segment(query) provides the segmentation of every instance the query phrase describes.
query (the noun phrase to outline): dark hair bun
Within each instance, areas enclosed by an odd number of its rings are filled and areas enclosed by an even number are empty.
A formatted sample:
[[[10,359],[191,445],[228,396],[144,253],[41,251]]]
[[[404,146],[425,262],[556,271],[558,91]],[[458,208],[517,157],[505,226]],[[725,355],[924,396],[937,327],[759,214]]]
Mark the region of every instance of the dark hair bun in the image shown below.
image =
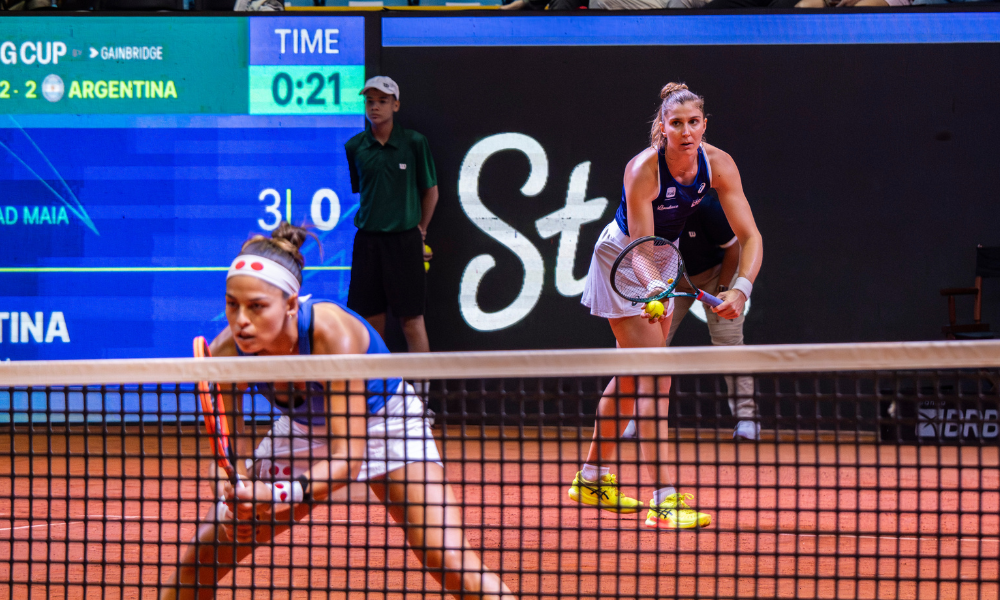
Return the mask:
[[[310,234],[305,228],[299,227],[291,224],[286,221],[282,221],[277,228],[271,234],[271,238],[275,240],[283,240],[289,242],[296,249],[300,249],[305,240]]]
[[[661,89],[660,96],[661,99],[666,99],[670,95],[675,92],[689,89],[687,85],[683,83],[676,83],[672,82],[667,84]]]
[[[241,253],[259,256],[273,260],[284,266],[301,281],[301,271],[305,265],[305,259],[300,250],[306,238],[313,237],[319,246],[320,242],[316,235],[304,228],[282,221],[269,238],[259,234],[253,236],[242,245]]]

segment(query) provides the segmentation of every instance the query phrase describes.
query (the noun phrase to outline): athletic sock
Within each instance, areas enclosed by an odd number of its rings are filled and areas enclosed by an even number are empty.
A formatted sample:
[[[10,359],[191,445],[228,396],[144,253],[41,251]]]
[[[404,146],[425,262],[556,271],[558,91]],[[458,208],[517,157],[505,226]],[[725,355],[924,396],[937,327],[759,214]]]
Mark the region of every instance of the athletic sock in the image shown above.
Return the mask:
[[[610,467],[600,467],[585,463],[581,472],[583,479],[590,482],[597,482],[604,476],[610,473]]]
[[[654,494],[653,501],[654,506],[658,506],[661,502],[669,496],[676,493],[676,489],[673,487],[666,487],[658,489]]]

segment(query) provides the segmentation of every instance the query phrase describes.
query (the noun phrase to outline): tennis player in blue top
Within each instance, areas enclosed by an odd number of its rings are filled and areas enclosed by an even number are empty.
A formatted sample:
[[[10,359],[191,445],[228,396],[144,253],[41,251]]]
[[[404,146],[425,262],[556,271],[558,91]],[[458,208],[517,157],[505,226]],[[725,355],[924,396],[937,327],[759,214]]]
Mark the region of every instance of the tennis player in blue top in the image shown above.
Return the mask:
[[[309,514],[313,504],[353,480],[366,480],[376,496],[386,504],[389,514],[404,527],[409,544],[434,578],[457,598],[513,600],[514,596],[496,574],[486,569],[464,535],[462,508],[445,478],[442,462],[427,422],[423,401],[399,378],[385,380],[246,384],[239,387],[264,394],[281,413],[266,437],[254,449],[252,432],[244,432],[240,401],[226,408],[234,416],[236,453],[238,474],[250,484],[235,487],[219,472],[218,492],[221,499],[200,522],[195,539],[183,552],[178,570],[163,588],[161,598],[213,598],[216,583],[261,544],[266,544]],[[246,242],[227,273],[225,314],[229,325],[210,345],[212,356],[342,354],[384,354],[389,350],[369,323],[339,303],[299,296],[304,260],[299,249],[308,234],[305,230],[282,222],[269,239],[259,235]]]
[[[722,318],[733,319],[741,314],[762,261],[762,240],[742,188],[740,174],[732,158],[720,149],[703,142],[707,121],[702,97],[690,91],[685,84],[669,83],[660,92],[662,102],[653,123],[649,147],[631,159],[625,170],[622,199],[614,221],[607,226],[597,242],[581,301],[597,316],[607,318],[621,348],[662,347],[670,329],[674,301],[670,300],[662,316],[654,317],[615,293],[610,283],[610,272],[615,259],[633,239],[654,235],[676,242],[686,221],[712,187],[716,190],[728,221],[741,245],[738,274],[732,289],[718,294],[723,303],[712,310]],[[693,495],[678,493],[669,476],[667,461],[669,427],[667,420],[671,377],[618,377],[611,380],[598,406],[594,437],[585,463],[568,490],[572,500],[618,513],[633,513],[643,509],[644,503],[620,494],[616,476],[609,471],[617,439],[631,417],[636,416],[641,459],[649,468],[657,488],[650,505],[645,525],[652,528],[701,528],[711,523],[711,516],[686,505]]]

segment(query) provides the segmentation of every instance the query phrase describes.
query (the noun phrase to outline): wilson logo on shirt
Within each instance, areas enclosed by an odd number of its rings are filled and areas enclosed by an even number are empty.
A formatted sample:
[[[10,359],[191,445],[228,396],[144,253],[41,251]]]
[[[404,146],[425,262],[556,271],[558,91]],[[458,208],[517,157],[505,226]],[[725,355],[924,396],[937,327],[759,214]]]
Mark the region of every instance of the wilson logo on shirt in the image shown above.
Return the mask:
[[[400,163],[399,166],[400,170],[406,170],[407,166],[405,163]]]

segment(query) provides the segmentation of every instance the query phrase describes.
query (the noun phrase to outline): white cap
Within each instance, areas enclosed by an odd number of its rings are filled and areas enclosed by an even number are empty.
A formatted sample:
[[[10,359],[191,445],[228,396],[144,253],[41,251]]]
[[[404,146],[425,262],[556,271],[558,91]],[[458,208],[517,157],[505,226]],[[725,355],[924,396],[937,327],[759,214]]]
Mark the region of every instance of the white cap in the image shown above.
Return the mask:
[[[366,81],[362,90],[359,94],[363,95],[369,89],[376,89],[390,95],[394,95],[398,101],[399,99],[399,87],[392,79],[386,76],[377,76],[371,78]]]

